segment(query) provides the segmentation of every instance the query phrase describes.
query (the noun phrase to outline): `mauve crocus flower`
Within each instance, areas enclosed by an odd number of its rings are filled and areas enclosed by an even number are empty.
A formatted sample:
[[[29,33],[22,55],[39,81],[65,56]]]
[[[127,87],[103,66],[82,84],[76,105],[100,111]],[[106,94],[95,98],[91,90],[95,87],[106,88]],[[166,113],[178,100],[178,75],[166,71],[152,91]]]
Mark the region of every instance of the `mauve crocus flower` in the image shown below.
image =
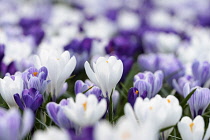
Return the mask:
[[[138,58],[138,63],[140,67],[142,70],[146,70],[154,72],[157,70],[162,70],[164,74],[165,79],[172,87],[172,81],[173,79],[177,79],[182,76],[184,75],[184,68],[181,62],[172,54],[143,54],[145,55],[140,55]]]
[[[194,118],[198,115],[202,115],[203,114],[210,103],[210,90],[207,88],[195,87],[193,88],[191,89],[188,83],[184,85],[183,92],[185,96],[185,97],[195,88],[196,88],[196,90],[188,101],[189,104],[192,117]]]
[[[47,104],[46,109],[49,116],[53,121],[55,124],[62,128],[69,129],[73,128],[74,126],[74,124],[68,119],[64,113],[64,110],[63,110],[66,105],[67,107],[69,103],[69,99],[62,99],[59,104],[55,103],[56,102],[51,102]]]
[[[49,82],[51,81],[49,80],[47,80],[48,72],[46,67],[41,67],[39,70],[33,67],[30,67],[30,68],[26,70],[26,71],[22,73],[22,78],[24,82],[24,88],[27,89],[33,88],[40,92],[42,94],[44,94],[45,91]]]
[[[79,133],[79,134],[74,133],[76,132],[70,131],[69,132],[71,136],[71,139],[76,140],[94,140],[93,136],[94,128],[95,127],[85,127],[81,129]]]
[[[206,61],[202,62],[195,61],[192,66],[192,72],[195,79],[196,80],[198,80],[198,84],[201,86],[202,86],[204,85],[206,81],[210,79],[210,66],[209,62]]]
[[[0,139],[3,140],[21,140],[29,133],[33,126],[34,120],[34,116],[32,111],[26,109],[23,114],[22,118],[21,119],[21,114],[17,109],[13,108],[9,110],[6,110],[2,108],[0,108]]]
[[[138,73],[138,74],[134,76],[134,87],[138,89],[137,91],[134,91],[134,94],[140,94],[138,95],[144,98],[146,97],[150,99],[156,95],[158,93],[162,86],[163,80],[164,79],[163,72],[161,71],[156,71],[154,74],[148,71],[147,71],[143,73]]]
[[[22,93],[22,97],[21,98],[19,94],[15,94],[14,97],[15,101],[20,108],[20,109],[25,110],[23,109],[28,108],[35,112],[42,104],[43,102],[43,96],[44,95],[40,94],[40,92],[33,88],[29,88],[31,89],[24,89]]]
[[[2,79],[0,79],[0,92],[2,97],[9,107],[12,107],[17,106],[17,105],[14,99],[13,95],[17,93],[20,97],[22,96],[23,86],[23,79],[22,81],[21,75],[20,73],[16,73],[16,75],[8,76],[6,76]]]
[[[113,56],[110,56],[108,59],[104,57],[99,57],[96,62],[97,63],[93,63],[93,71],[92,69],[87,61],[85,63],[85,70],[87,75],[91,81],[99,87],[102,91],[103,96],[109,98],[111,95],[112,89],[113,91],[117,84],[120,80],[122,76],[123,70],[123,64],[121,60],[117,60],[117,58]]]
[[[181,77],[177,80],[174,79],[173,82],[173,86],[178,93],[183,96],[184,96],[183,89],[185,84],[188,83],[189,83],[190,87],[192,88],[196,86],[198,86],[198,81],[194,81],[196,80],[192,77],[194,76],[186,75],[182,77]]]
[[[59,140],[57,139],[62,140],[71,140],[71,139],[67,131],[65,130],[54,127],[51,127],[46,130],[45,131],[41,130],[36,131],[33,136],[32,140]]]

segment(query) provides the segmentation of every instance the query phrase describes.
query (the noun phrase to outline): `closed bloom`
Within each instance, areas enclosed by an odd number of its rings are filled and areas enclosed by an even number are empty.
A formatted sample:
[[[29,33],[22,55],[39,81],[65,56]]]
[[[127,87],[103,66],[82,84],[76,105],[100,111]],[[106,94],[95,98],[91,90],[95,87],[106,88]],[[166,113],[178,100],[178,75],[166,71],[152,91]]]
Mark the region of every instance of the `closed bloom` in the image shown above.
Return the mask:
[[[72,128],[74,124],[68,119],[64,113],[64,110],[65,106],[68,106],[70,99],[62,99],[59,104],[55,103],[56,102],[51,102],[47,104],[46,109],[49,116],[53,121],[55,124],[62,128],[68,129]]]
[[[22,95],[22,99],[19,94],[15,94],[14,97],[15,101],[20,108],[20,109],[24,110],[25,108],[29,108],[33,111],[35,112],[42,104],[43,102],[43,95],[39,93],[40,92],[33,88],[29,89],[27,89],[23,90]]]
[[[158,93],[162,86],[163,78],[164,78],[163,73],[162,71],[156,71],[154,74],[148,71],[143,73],[138,73],[138,74],[134,76],[134,88],[135,86],[138,90],[139,96],[144,95],[142,94],[146,94],[143,96],[147,96],[146,97],[151,99],[153,97]]]
[[[194,120],[190,120],[192,119],[186,116],[181,119],[181,120],[178,124],[178,129],[180,133],[183,140],[202,140],[204,132],[204,127],[205,127],[203,118],[201,116],[197,116]]]
[[[75,102],[74,102],[72,98],[70,98],[68,106],[67,105],[64,109],[64,112],[69,120],[70,120],[81,127],[95,124],[100,119],[102,118],[105,113],[107,109],[107,104],[105,99],[102,99],[99,103],[95,95],[89,95],[88,97],[80,93],[81,94],[77,94]]]
[[[59,129],[55,127],[52,127],[48,128],[48,129],[44,131],[40,130],[36,131],[34,135],[33,136],[32,140],[59,140],[57,139],[62,140],[71,140],[70,136],[69,136],[68,132],[64,131],[66,130]]]
[[[123,65],[121,60],[117,60],[117,58],[113,56],[110,56],[108,59],[104,57],[99,57],[96,62],[97,63],[93,63],[93,71],[91,68],[89,63],[87,62],[85,62],[85,70],[87,75],[91,81],[99,87],[101,88],[103,96],[106,97],[110,97],[112,91],[116,86],[120,79],[121,79],[123,71]]]
[[[0,92],[2,97],[10,108],[11,107],[17,106],[16,102],[15,101],[13,95],[14,97],[14,94],[18,93],[20,97],[22,96],[23,86],[23,81],[20,74],[17,73],[16,75],[9,76],[5,76],[3,79],[0,79]]]
[[[195,86],[196,90],[188,101],[190,108],[191,113],[194,118],[198,115],[202,115],[204,113],[210,102],[210,90],[207,88],[196,87]],[[184,89],[185,97],[194,89],[190,89],[189,84],[185,84]]]
[[[29,133],[33,126],[34,120],[34,116],[32,112],[32,111],[26,109],[24,112],[22,117],[21,118],[21,114],[17,109],[13,108],[9,110],[8,111],[2,108],[0,108],[0,139],[3,140],[21,140]]]
[[[28,69],[24,72],[23,72],[22,76],[24,83],[24,88],[27,89],[33,88],[37,90],[42,94],[44,93],[47,87],[47,85],[50,81],[51,80],[47,80],[48,72],[46,67],[41,67],[39,70],[33,67],[32,67]]]
[[[42,49],[40,52],[39,56],[35,56],[34,59],[34,64],[36,68],[40,68],[43,66],[45,66],[47,68],[48,72],[48,78],[46,79],[50,80],[50,84],[49,82],[47,89],[47,93],[50,93],[54,100],[58,97],[59,97],[66,79],[68,79],[71,74],[73,71],[76,65],[76,60],[74,56],[70,58],[70,53],[67,51],[60,53],[57,51],[53,49],[49,51],[49,50]]]
[[[210,65],[207,61],[201,62],[203,63],[196,61],[195,61],[192,66],[192,70],[194,78],[196,79],[194,80],[198,80],[198,84],[201,86],[203,86],[210,77]]]

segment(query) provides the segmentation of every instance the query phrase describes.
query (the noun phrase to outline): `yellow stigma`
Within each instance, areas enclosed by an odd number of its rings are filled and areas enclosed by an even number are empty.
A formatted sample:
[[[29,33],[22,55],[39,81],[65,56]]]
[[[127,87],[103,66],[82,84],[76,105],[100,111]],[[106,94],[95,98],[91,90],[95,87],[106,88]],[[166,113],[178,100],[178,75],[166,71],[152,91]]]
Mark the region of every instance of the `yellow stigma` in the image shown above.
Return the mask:
[[[154,107],[150,106],[149,109],[152,110],[153,108]]]
[[[135,94],[138,94],[140,92],[137,90],[136,89]]]
[[[124,132],[122,135],[122,139],[125,140],[130,138],[131,136],[129,132]]]
[[[32,72],[33,76],[37,76],[38,74],[38,72],[33,72],[33,74]]]
[[[86,112],[87,108],[87,102],[85,102],[84,104],[83,102],[83,107]]]
[[[192,133],[193,129],[194,123],[190,123],[189,126]]]
[[[108,61],[105,62],[108,63]]]
[[[168,103],[172,102],[170,100],[170,99],[167,99]]]

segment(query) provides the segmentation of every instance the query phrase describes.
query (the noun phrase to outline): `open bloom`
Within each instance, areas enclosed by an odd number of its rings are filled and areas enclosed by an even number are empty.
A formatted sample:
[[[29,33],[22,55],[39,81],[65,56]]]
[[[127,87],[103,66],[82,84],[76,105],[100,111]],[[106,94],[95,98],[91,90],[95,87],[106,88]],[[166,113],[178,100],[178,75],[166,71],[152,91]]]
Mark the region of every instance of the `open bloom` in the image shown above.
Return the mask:
[[[58,140],[56,139],[63,140],[71,140],[70,136],[69,136],[68,132],[64,131],[66,130],[59,129],[55,127],[51,127],[47,129],[48,130],[42,131],[40,130],[36,131],[34,135],[33,136],[32,140]]]
[[[147,98],[143,100],[142,98],[138,97],[134,105],[134,111],[132,108],[130,104],[128,103],[126,104],[124,109],[125,111],[125,115],[129,118],[133,119],[135,121],[139,122],[139,124],[145,127],[151,127],[151,129],[156,129],[156,132],[163,128],[174,125],[178,122],[180,118],[182,113],[182,109],[180,105],[179,106],[179,101],[174,96],[170,95],[165,98],[160,97],[160,95],[156,95],[155,97],[149,100],[148,98]]]
[[[183,117],[179,123],[178,124],[178,129],[180,133],[183,140],[202,140],[204,132],[204,121],[202,117],[201,116],[197,116],[194,120],[190,120],[192,119],[188,117]]]
[[[16,75],[8,76],[6,76],[2,79],[0,79],[0,92],[2,97],[8,105],[10,107],[17,106],[16,102],[15,101],[13,96],[15,96],[13,95],[17,93],[21,96],[20,97],[22,96],[23,86],[23,81],[20,74],[17,73]]]
[[[25,108],[29,108],[35,112],[42,104],[43,102],[43,95],[39,93],[40,92],[33,88],[29,89],[27,89],[23,90],[22,95],[22,100],[19,94],[15,94],[14,97],[15,100],[17,104],[20,108],[20,109],[24,110]]]
[[[69,78],[69,77],[73,71],[76,65],[76,60],[74,56],[70,58],[70,53],[67,51],[60,53],[56,50],[53,49],[49,51],[49,50],[42,49],[40,52],[39,56],[34,56],[34,64],[36,68],[40,68],[44,65],[47,69],[49,74],[47,79],[51,81],[50,82],[48,85],[47,92],[52,94],[53,100],[59,96],[66,79]]]
[[[108,59],[104,57],[99,57],[96,62],[97,63],[93,63],[93,71],[91,68],[89,63],[87,62],[85,62],[85,70],[87,75],[91,81],[101,88],[103,96],[106,97],[110,97],[112,91],[116,86],[122,76],[123,70],[123,64],[121,60],[117,60],[117,58],[113,56],[110,56]]]
[[[9,110],[8,111],[2,108],[0,108],[0,139],[3,140],[21,140],[29,133],[33,126],[34,121],[34,117],[32,111],[26,109],[21,119],[21,114],[17,109],[13,108]]]
[[[33,88],[37,90],[42,94],[44,93],[47,87],[47,84],[51,81],[47,80],[46,81],[48,74],[48,72],[46,67],[41,67],[38,71],[36,68],[32,67],[31,67],[28,69],[24,72],[23,72],[22,76],[24,83],[24,88],[28,89]]]
[[[163,79],[164,75],[163,77],[163,72],[161,71],[156,71],[154,74],[150,72],[147,71],[143,73],[138,73],[138,74],[134,76],[134,88],[135,86],[138,90],[139,96],[143,95],[144,93],[144,96],[149,98],[150,99],[156,95],[158,93],[162,86]]]
[[[89,95],[88,97],[80,93],[81,94],[77,94],[75,103],[72,98],[70,98],[68,106],[67,105],[64,109],[64,112],[69,119],[76,124],[82,127],[85,126],[92,125],[102,118],[105,113],[107,109],[107,104],[105,99],[102,99],[99,103],[95,95]]]

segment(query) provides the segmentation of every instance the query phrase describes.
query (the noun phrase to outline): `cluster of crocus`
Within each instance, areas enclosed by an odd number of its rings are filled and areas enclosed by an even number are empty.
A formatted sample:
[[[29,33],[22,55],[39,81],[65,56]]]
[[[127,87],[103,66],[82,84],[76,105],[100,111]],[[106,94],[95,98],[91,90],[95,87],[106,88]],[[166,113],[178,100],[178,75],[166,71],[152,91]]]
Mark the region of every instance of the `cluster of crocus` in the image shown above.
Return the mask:
[[[0,140],[51,140],[55,139],[68,140],[136,140],[140,139],[147,140],[169,140],[173,139],[194,140],[208,140],[210,136],[210,127],[209,123],[210,113],[210,59],[209,55],[210,37],[210,18],[209,14],[210,6],[210,0],[177,0],[173,1],[165,0],[88,0],[32,0],[28,1],[22,0],[0,0]]]

